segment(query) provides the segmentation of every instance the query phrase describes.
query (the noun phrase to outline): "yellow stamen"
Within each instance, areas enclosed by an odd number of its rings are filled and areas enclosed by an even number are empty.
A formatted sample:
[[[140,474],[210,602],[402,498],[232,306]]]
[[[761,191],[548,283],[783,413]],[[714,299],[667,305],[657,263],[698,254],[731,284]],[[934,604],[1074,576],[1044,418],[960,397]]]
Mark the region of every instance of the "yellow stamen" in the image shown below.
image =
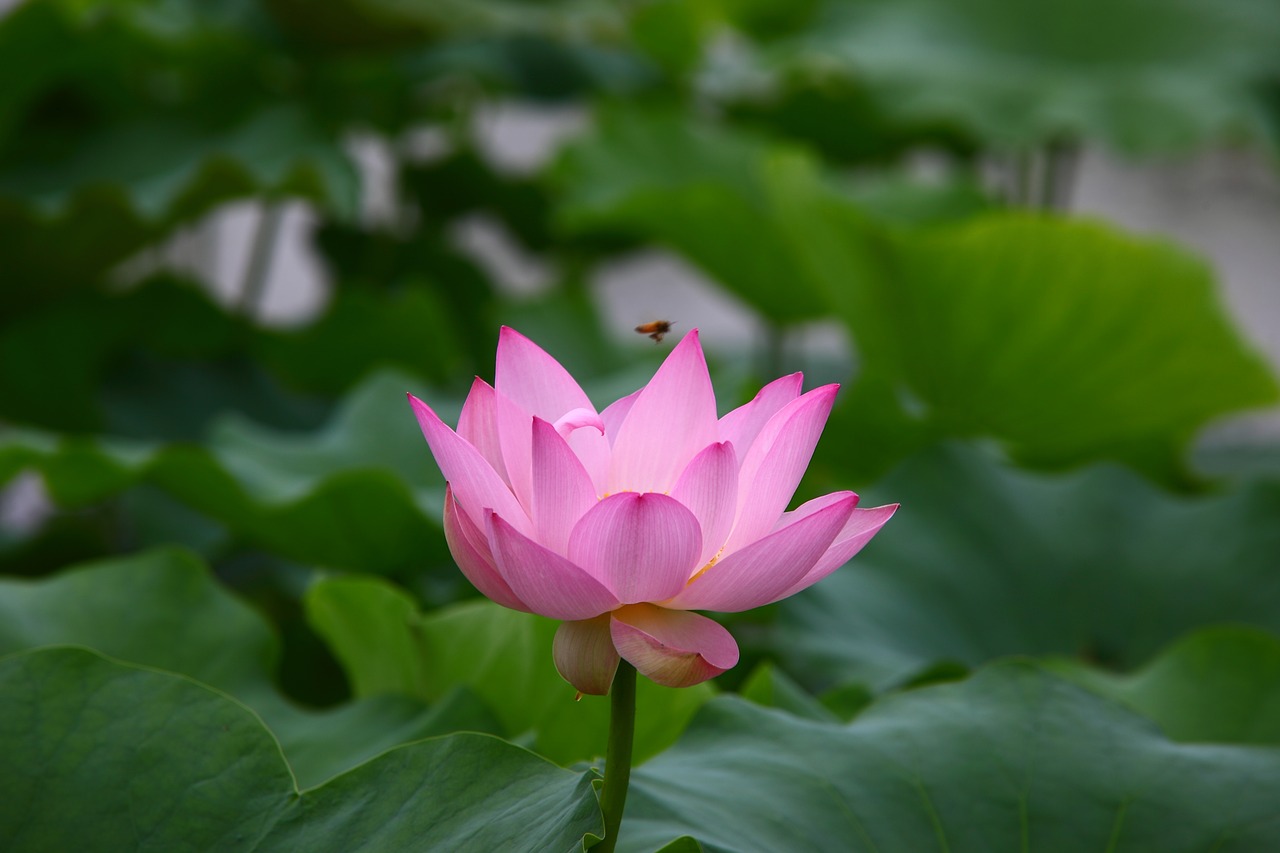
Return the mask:
[[[724,551],[722,547],[708,562],[706,565],[701,568],[689,578],[686,585],[691,584],[703,574],[717,563],[719,556]]]

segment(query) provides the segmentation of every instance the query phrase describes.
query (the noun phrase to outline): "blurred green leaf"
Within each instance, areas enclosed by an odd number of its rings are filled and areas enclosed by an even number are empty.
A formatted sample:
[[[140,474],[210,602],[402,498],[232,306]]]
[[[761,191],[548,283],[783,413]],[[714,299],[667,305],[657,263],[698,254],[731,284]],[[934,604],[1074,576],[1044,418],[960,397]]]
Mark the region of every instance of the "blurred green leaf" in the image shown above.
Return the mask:
[[[1111,146],[1133,152],[1181,150],[1246,129],[1258,130],[1258,109],[1249,89],[1260,75],[1280,66],[1274,46],[1280,38],[1280,8],[1268,0],[1153,3],[1148,0],[1057,0],[1029,5],[1013,0],[856,0],[826,3],[805,34],[784,49],[785,63],[842,75],[867,85],[893,113],[907,119],[955,122],[998,147],[1007,149],[1039,144],[1065,136],[1100,139]]]
[[[343,665],[358,697],[391,694],[413,696],[430,703],[462,684],[483,698],[496,712],[508,737],[528,739],[538,752],[565,765],[604,754],[609,714],[607,698],[590,696],[574,702],[574,690],[556,672],[551,651],[557,623],[544,617],[508,610],[490,602],[470,602],[423,614],[403,592],[373,578],[324,578],[309,589],[305,602],[312,627],[325,638]],[[669,746],[712,692],[708,684],[684,689],[663,688],[643,678],[638,684],[635,761],[644,761]]]
[[[413,574],[451,566],[439,526],[444,486],[405,400],[406,390],[422,390],[417,380],[393,373],[379,373],[355,389],[324,428],[310,433],[282,432],[255,425],[228,414],[209,427],[207,445],[163,444],[115,439],[69,439],[33,431],[10,430],[0,434],[0,484],[28,467],[41,472],[55,501],[64,506],[79,506],[102,500],[141,482],[152,483],[224,525],[231,533],[280,556],[302,562],[375,572]],[[447,404],[437,408],[446,417],[456,417]]]
[[[596,134],[569,147],[556,172],[566,194],[560,213],[561,221],[572,230],[619,230],[649,238],[676,249],[762,313],[782,324],[820,316],[826,307],[819,293],[805,281],[791,244],[776,219],[781,215],[772,200],[774,157],[783,155],[757,137],[723,131],[672,112],[649,112],[616,107],[599,115]],[[785,156],[799,156],[788,149]]]
[[[875,92],[860,80],[820,72],[786,74],[765,90],[733,93],[727,104],[732,118],[808,145],[830,161],[850,166],[891,165],[920,150],[949,152],[967,162],[974,156],[977,144],[958,129],[942,121],[911,121],[897,115],[892,106],[880,103]]]
[[[303,709],[285,699],[271,682],[279,657],[279,643],[263,617],[217,585],[198,561],[181,551],[161,550],[77,567],[40,582],[1,580],[0,590],[0,655],[55,643],[82,645],[118,659],[184,675],[230,694],[257,712],[279,741],[296,777],[305,785],[317,784],[391,747],[427,736],[460,730],[492,731],[495,721],[483,704],[466,691],[440,692],[430,708],[408,697],[374,697],[322,712]]]
[[[770,663],[763,663],[752,672],[739,691],[744,698],[763,706],[777,708],[803,718],[827,721],[836,721],[836,715]]]
[[[1127,675],[1104,672],[1071,660],[1051,661],[1045,665],[1054,672],[1094,691],[1117,700],[1154,720],[1171,739],[1182,742],[1208,742],[1280,745],[1280,638],[1254,627],[1222,626],[1203,629],[1172,644],[1142,669]]]
[[[159,275],[125,291],[88,289],[7,318],[0,330],[0,415],[10,421],[78,433],[103,430],[119,436],[152,440],[202,439],[212,418],[226,411],[237,411],[253,419],[279,427],[311,427],[321,422],[326,406],[285,390],[260,366],[250,361],[245,350],[271,336],[215,304],[207,293],[190,281]]]
[[[1167,643],[1197,627],[1218,622],[1246,623],[1280,632],[1280,578],[1275,571],[1275,555],[1280,552],[1280,492],[1274,483],[1255,483],[1221,495],[1172,497],[1124,469],[1099,465],[1068,476],[1031,476],[974,449],[951,446],[934,449],[907,461],[862,499],[864,507],[895,500],[903,505],[895,517],[858,558],[822,582],[779,605],[774,651],[790,672],[811,688],[857,680],[882,691],[945,661],[972,666],[1006,655],[1070,655],[1109,666],[1132,668],[1146,662]]]
[[[180,676],[112,662],[80,648],[53,648],[0,659],[0,741],[12,771],[0,777],[0,826],[10,850],[130,849],[142,839],[153,848],[340,851],[404,849],[494,850],[523,845],[559,851],[579,847],[586,832],[599,832],[600,819],[589,776],[566,771],[489,735],[465,734],[424,741],[395,749],[321,786],[300,793],[272,737],[253,714],[226,695]]]
[[[81,144],[70,156],[50,157],[33,155],[0,171],[0,194],[23,199],[51,218],[65,211],[78,192],[122,193],[142,221],[188,219],[224,200],[250,194],[297,195],[324,200],[338,216],[353,216],[358,200],[354,169],[334,140],[297,108],[284,105],[263,110],[233,128],[222,130],[178,121],[147,118],[101,132],[88,144]]]
[[[717,699],[705,707],[677,746],[635,771],[619,849],[646,852],[682,835],[692,835],[710,849],[732,853],[802,849],[973,851],[1027,849],[1072,850],[1265,850],[1280,844],[1273,790],[1280,781],[1280,751],[1258,747],[1177,745],[1169,742],[1146,720],[1023,663],[990,667],[965,682],[916,690],[881,700],[847,726],[803,720],[732,698]]]

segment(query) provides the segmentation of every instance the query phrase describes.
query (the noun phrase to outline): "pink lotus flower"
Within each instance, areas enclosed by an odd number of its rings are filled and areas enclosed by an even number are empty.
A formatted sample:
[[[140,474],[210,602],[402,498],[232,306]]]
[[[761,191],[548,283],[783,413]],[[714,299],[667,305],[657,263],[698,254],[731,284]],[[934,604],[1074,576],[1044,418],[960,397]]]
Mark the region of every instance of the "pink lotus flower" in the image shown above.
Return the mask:
[[[828,385],[801,395],[800,373],[772,381],[750,402],[718,419],[714,394],[696,329],[682,339],[647,385],[598,412],[567,370],[529,339],[504,326],[498,344],[494,387],[476,378],[454,432],[422,400],[408,396],[447,486],[444,523],[448,546],[463,572],[481,593],[503,606],[563,620],[554,642],[554,660],[561,675],[582,693],[607,694],[621,656],[654,682],[670,686],[693,686],[734,666],[740,658],[736,642],[723,626],[693,610],[744,611],[788,597],[825,577],[858,552],[893,514],[897,505],[855,510],[858,495],[847,491],[824,495],[785,513],[826,421],[838,386]]]

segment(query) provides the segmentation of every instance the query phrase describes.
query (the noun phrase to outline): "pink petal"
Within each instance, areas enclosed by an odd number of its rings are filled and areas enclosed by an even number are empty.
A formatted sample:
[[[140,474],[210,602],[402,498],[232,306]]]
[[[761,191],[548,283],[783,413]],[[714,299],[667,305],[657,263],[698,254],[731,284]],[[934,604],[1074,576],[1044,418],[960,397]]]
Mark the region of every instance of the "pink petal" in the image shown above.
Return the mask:
[[[511,490],[528,512],[532,507],[532,442],[533,416],[527,410],[495,388],[494,399],[498,439]]]
[[[612,639],[610,628],[611,618],[609,614],[603,614],[592,619],[562,622],[556,632],[553,647],[553,658],[559,674],[581,693],[591,695],[608,695],[620,658]]]
[[[779,530],[833,504],[853,498],[855,508],[860,497],[855,492],[845,490],[832,493],[809,500],[796,509],[782,514],[773,530]]]
[[[806,469],[831,409],[838,386],[829,385],[808,392],[785,406],[768,421],[744,458],[739,475],[738,516],[725,548],[726,555],[754,541],[773,529],[792,497]]]
[[[708,446],[691,461],[671,491],[671,496],[695,515],[701,527],[703,548],[694,568],[699,568],[716,555],[726,539],[731,528],[736,510],[738,479],[738,463],[734,447],[728,442],[719,442]]]
[[[780,598],[786,598],[821,580],[846,563],[863,548],[898,509],[898,503],[869,509],[856,509],[845,526],[827,551],[800,581],[787,590]]]
[[[636,400],[644,389],[642,388],[617,400],[605,408],[601,414],[601,418],[605,426],[605,433],[611,445],[616,439],[618,431],[625,420]]]
[[[573,530],[568,543],[569,558],[614,592],[620,602],[629,603],[666,599],[680,591],[694,570],[702,545],[699,523],[692,513],[673,498],[657,493],[624,492],[602,499],[584,515]]]
[[[679,594],[663,605],[680,609],[706,609],[729,612],[748,610],[779,599],[815,566],[845,525],[853,511],[857,496],[851,495],[830,504],[734,552],[700,574]]]
[[[489,540],[497,568],[514,593],[535,613],[561,620],[583,620],[609,611],[618,606],[617,598],[601,583],[570,561],[523,535],[495,513],[489,513],[487,519]]]
[[[531,515],[539,542],[560,554],[566,554],[571,531],[586,512],[597,504],[596,492],[590,478],[581,462],[555,428],[545,420],[534,417],[532,429],[532,490]]]
[[[594,416],[596,422],[583,425],[587,428],[578,428],[569,433],[567,440],[570,447],[579,459],[591,478],[594,490],[598,496],[603,493],[611,456],[611,451],[608,439],[603,433],[604,423],[601,416]],[[558,431],[561,422],[556,423]],[[587,410],[574,410],[580,413]]]
[[[727,414],[719,420],[720,438],[731,442],[743,459],[761,430],[770,418],[799,395],[802,387],[803,376],[800,372],[779,378],[763,387],[751,401]]]
[[[584,408],[577,408],[566,413],[554,422],[555,429],[566,440],[574,431],[584,428],[594,428],[598,434],[603,435],[605,430],[603,421],[600,415],[596,413],[594,409]]]
[[[668,491],[695,454],[718,439],[715,398],[696,329],[686,335],[672,351],[652,379],[641,391],[619,429],[614,443],[607,491]]]
[[[582,408],[594,410],[590,400],[570,374],[551,356],[530,340],[514,330],[504,326],[501,330],[496,356],[495,389],[516,403],[529,413],[554,423],[564,414],[574,409]]]
[[[521,532],[530,532],[532,527],[525,512],[502,479],[476,448],[460,437],[442,421],[427,404],[410,394],[408,397],[433,456],[460,506],[478,528],[482,522],[484,509],[492,509],[498,512]]]
[[[518,598],[497,570],[485,538],[464,512],[460,510],[453,496],[451,487],[446,486],[444,528],[447,543],[451,553],[465,576],[483,595],[502,606],[530,613],[530,609]]]
[[[493,388],[476,376],[461,412],[456,433],[475,447],[501,477],[506,480],[506,473],[499,444]]]
[[[737,664],[739,657],[738,647],[732,636],[725,628],[709,618],[686,611],[674,611],[648,604],[634,604],[613,612],[611,623],[612,640],[620,655],[655,683],[670,687],[689,687],[718,675]]]

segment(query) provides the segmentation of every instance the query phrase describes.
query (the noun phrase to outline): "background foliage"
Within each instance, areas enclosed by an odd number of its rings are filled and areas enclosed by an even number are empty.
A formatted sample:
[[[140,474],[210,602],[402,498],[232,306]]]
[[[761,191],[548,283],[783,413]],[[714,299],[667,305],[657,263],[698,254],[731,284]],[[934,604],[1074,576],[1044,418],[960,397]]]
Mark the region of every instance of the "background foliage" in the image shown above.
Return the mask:
[[[772,0],[476,2],[233,0],[27,0],[0,16],[0,481],[27,495],[34,477],[52,504],[34,520],[0,527],[0,832],[13,850],[166,848],[273,850],[583,849],[602,831],[592,789],[608,716],[604,700],[575,701],[550,662],[552,623],[480,601],[451,563],[440,526],[443,485],[402,399],[409,389],[454,412],[473,375],[492,376],[497,327],[509,323],[547,346],[602,404],[642,383],[665,349],[617,339],[602,322],[591,282],[600,270],[649,246],[670,250],[758,313],[767,334],[753,353],[708,339],[721,403],[730,407],[774,375],[797,369],[846,384],[801,494],[852,487],[904,509],[853,564],[794,600],[726,620],[744,647],[744,663],[714,683],[679,692],[642,684],[636,780],[621,850],[952,849],[1254,850],[1279,848],[1280,484],[1270,448],[1221,450],[1214,477],[1190,464],[1189,448],[1211,421],[1277,402],[1277,381],[1222,311],[1211,268],[1185,248],[1068,214],[1071,164],[1086,144],[1142,159],[1229,143],[1274,148],[1280,124],[1280,6],[1266,0],[1175,2]],[[302,203],[316,220],[308,235],[332,285],[320,313],[281,326],[262,310],[284,215]],[[534,170],[505,169],[486,145],[485,116],[509,102],[585,115],[585,127]],[[235,203],[258,209],[236,293],[215,293],[178,248]],[[553,272],[546,288],[519,294],[457,240],[457,223],[480,213]],[[836,322],[853,342],[854,366],[800,348],[812,320]],[[946,167],[927,181],[913,165],[923,150]],[[383,172],[361,161],[370,144],[382,151]]]

